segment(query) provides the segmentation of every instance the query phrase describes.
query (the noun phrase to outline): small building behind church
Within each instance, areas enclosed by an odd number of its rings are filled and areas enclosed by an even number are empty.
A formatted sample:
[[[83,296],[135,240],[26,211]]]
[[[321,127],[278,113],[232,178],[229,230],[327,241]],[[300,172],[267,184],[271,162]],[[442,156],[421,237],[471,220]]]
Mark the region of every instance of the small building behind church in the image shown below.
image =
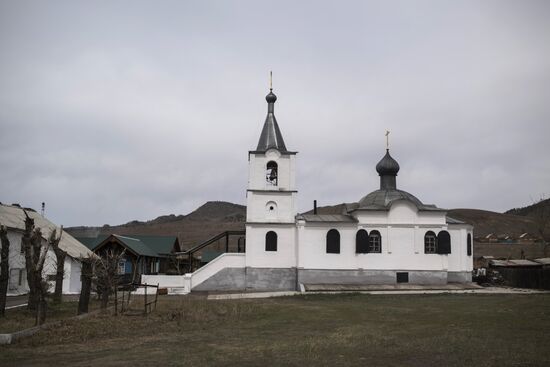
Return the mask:
[[[273,111],[277,98],[271,90],[267,96],[268,112],[256,149],[249,151],[249,176],[247,192],[246,249],[245,254],[233,253],[223,254],[193,273],[187,275],[189,289],[198,291],[235,290],[299,290],[308,285],[319,284],[389,284],[406,283],[428,285],[439,285],[470,282],[473,265],[472,250],[473,226],[447,216],[446,210],[431,204],[426,204],[412,194],[398,188],[397,177],[400,167],[387,148],[376,167],[365,167],[366,170],[376,170],[380,180],[380,186],[367,193],[355,203],[345,206],[341,213],[329,215],[311,214],[297,214],[296,152],[288,149]]]

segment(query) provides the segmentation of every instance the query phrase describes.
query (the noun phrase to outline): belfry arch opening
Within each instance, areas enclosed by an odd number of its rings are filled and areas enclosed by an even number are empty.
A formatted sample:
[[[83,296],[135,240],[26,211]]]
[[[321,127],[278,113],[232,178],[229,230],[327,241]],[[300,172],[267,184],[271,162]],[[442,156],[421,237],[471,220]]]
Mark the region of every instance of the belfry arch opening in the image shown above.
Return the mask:
[[[266,166],[266,179],[267,183],[273,186],[277,186],[278,184],[278,167],[277,163],[273,161],[269,161]]]

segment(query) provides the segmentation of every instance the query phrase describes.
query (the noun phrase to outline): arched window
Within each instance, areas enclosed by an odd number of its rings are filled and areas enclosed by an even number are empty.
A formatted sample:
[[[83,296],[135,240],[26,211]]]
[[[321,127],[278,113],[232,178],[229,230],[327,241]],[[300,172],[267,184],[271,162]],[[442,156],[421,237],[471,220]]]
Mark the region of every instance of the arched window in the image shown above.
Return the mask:
[[[271,185],[276,186],[278,185],[278,167],[277,163],[273,161],[269,161],[267,164],[266,169],[266,179],[267,183]]]
[[[472,238],[470,233],[468,233],[467,236],[467,256],[472,256]]]
[[[326,252],[328,253],[332,253],[339,254],[340,252],[340,236],[339,232],[335,229],[332,229],[328,231],[326,238]]]
[[[276,232],[272,231],[270,231],[266,233],[265,250],[268,251],[277,251],[277,236]]]
[[[434,232],[430,231],[427,231],[424,237],[425,253],[426,254],[433,254],[437,253],[437,238]]]
[[[375,230],[374,230],[370,232],[369,237],[368,235],[369,241],[368,252],[371,253],[381,253],[381,236],[379,232]]]
[[[451,252],[451,241],[450,234],[446,231],[441,231],[438,233],[437,240],[437,253],[440,254],[450,254]]]
[[[356,234],[356,253],[368,253],[369,245],[369,237],[367,231],[363,229],[360,229]]]

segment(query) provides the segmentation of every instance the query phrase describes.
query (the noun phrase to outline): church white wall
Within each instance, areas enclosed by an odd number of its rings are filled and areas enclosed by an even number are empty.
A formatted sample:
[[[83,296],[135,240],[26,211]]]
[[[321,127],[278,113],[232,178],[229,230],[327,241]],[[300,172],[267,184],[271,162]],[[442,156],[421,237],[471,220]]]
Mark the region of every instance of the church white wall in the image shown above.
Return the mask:
[[[319,225],[307,224],[298,226],[298,267],[306,269],[343,269],[350,270],[357,269],[380,270],[407,270],[444,271],[472,271],[472,257],[466,256],[466,229],[454,229],[445,227],[427,226],[399,226],[393,225],[379,226],[333,225],[327,224]],[[451,255],[429,254],[424,254],[424,236],[427,231],[432,231],[436,233],[444,229],[448,230],[451,236],[451,245],[452,251]],[[362,228],[370,232],[374,230],[379,231],[382,237],[382,253],[356,254],[355,239],[357,231]],[[340,249],[340,254],[326,254],[326,233],[333,228],[338,230],[341,236]]]
[[[366,269],[389,270],[439,270],[446,269],[447,263],[444,255],[433,255],[415,254],[415,228],[399,228],[384,226],[361,226],[368,231],[378,230],[382,237],[382,253],[357,254],[355,244],[356,232],[362,227],[352,226],[321,226],[311,227],[307,225],[299,234],[299,267],[309,269]],[[326,233],[333,228],[337,229],[340,233],[341,238],[340,247],[340,254],[326,254]]]
[[[296,206],[296,193],[282,192],[247,192],[247,222],[258,222],[281,223],[294,223],[297,209]],[[270,210],[272,206],[274,209]]]
[[[441,212],[419,211],[412,203],[402,200],[393,203],[389,211],[357,211],[353,214],[357,219],[360,224],[407,224],[438,225],[446,225],[446,212]]]
[[[259,268],[289,268],[296,267],[296,228],[294,223],[287,225],[275,225],[265,226],[248,224],[246,227],[246,267]],[[265,251],[265,239],[267,231],[273,231],[277,233],[277,251]]]
[[[466,271],[471,272],[473,269],[473,256],[467,256],[467,234],[470,233],[472,237],[472,247],[473,245],[473,234],[470,226],[460,225],[449,225],[449,232],[451,236],[451,254],[449,254],[449,271]],[[473,246],[472,251],[473,253]]]

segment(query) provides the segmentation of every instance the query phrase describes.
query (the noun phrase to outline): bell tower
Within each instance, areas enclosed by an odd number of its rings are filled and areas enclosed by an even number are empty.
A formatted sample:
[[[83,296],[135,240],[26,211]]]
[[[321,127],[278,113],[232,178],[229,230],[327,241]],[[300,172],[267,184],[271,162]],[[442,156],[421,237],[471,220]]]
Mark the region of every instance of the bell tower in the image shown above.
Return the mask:
[[[266,98],[268,110],[256,150],[249,151],[249,175],[247,195],[247,223],[294,223],[297,212],[296,202],[295,169],[295,162],[296,152],[287,151],[281,132],[274,114],[274,107],[277,97],[271,88]]]

